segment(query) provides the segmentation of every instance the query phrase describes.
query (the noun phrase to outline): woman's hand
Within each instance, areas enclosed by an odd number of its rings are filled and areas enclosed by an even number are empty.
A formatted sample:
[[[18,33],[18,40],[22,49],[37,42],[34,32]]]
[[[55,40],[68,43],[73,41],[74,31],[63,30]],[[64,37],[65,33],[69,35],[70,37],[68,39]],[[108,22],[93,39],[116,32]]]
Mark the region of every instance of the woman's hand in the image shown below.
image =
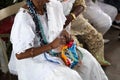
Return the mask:
[[[51,48],[54,49],[60,47],[62,45],[66,44],[66,40],[65,37],[61,36],[59,37],[57,37],[54,41],[50,43]]]
[[[52,48],[52,49],[60,47],[62,45],[64,45],[68,43],[71,39],[71,35],[65,30],[63,30],[60,35],[60,36],[56,38],[53,42],[50,43],[50,45]]]
[[[67,44],[71,39],[72,41],[72,38],[70,34],[64,29],[61,33],[60,36],[61,36],[65,37],[66,41]]]

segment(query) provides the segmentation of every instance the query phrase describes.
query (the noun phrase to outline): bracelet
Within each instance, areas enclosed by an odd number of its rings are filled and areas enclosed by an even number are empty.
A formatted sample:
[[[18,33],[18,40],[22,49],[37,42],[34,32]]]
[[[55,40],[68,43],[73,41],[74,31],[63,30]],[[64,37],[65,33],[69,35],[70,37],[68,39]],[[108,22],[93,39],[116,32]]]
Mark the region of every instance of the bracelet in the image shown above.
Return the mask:
[[[30,54],[32,58],[33,57],[34,57],[33,49],[34,50],[32,47]]]
[[[74,19],[75,21],[76,19],[76,17],[74,13],[70,13]]]

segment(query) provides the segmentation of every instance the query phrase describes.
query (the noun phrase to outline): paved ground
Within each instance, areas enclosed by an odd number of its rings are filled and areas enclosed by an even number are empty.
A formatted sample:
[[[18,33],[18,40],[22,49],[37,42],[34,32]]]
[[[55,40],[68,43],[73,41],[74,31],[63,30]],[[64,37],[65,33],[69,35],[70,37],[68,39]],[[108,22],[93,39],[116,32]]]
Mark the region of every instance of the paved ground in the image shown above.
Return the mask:
[[[117,36],[120,31],[120,30],[114,29],[116,28],[111,28],[105,35],[104,37],[110,39],[110,42],[107,44],[105,44],[105,56],[106,58],[112,65],[105,68],[104,69],[109,79],[110,80],[120,80],[120,40],[117,39]],[[9,74],[5,74],[1,73],[1,70],[0,73],[0,80],[10,80],[9,78],[10,78]],[[16,80],[17,80],[17,77],[15,76],[11,76],[11,80]]]
[[[113,28],[112,28],[105,34],[105,38],[107,38],[111,40],[108,44],[105,44],[105,56],[106,58],[112,65],[105,68],[105,71],[109,79],[110,80],[120,80],[120,40],[117,39],[118,33],[119,35],[120,30]]]

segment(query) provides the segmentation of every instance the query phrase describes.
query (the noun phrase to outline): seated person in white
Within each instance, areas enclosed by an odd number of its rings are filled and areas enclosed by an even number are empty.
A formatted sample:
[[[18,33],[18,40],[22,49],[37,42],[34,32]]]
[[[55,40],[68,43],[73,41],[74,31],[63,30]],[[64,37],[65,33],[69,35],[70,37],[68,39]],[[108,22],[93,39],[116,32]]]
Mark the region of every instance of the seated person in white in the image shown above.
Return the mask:
[[[100,32],[104,35],[110,28],[112,24],[112,20],[113,22],[117,14],[117,9],[114,7],[110,5],[103,3],[103,1],[101,0],[97,0],[99,1],[95,0],[95,2],[94,2],[91,0],[86,0],[87,9],[86,10],[84,13],[85,18],[88,19],[91,24]]]

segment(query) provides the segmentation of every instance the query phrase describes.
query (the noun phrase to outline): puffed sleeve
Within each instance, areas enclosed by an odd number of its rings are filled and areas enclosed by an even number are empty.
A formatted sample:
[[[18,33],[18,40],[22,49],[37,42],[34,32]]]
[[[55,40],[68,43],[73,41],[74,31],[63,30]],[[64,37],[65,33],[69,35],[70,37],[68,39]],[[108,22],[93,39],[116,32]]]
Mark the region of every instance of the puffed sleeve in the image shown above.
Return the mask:
[[[23,52],[27,49],[33,47],[34,45],[35,31],[33,30],[35,30],[33,26],[34,26],[36,25],[30,23],[34,23],[30,17],[27,13],[20,12],[16,15],[15,19],[11,32],[10,40],[12,44],[14,53],[19,53]]]

